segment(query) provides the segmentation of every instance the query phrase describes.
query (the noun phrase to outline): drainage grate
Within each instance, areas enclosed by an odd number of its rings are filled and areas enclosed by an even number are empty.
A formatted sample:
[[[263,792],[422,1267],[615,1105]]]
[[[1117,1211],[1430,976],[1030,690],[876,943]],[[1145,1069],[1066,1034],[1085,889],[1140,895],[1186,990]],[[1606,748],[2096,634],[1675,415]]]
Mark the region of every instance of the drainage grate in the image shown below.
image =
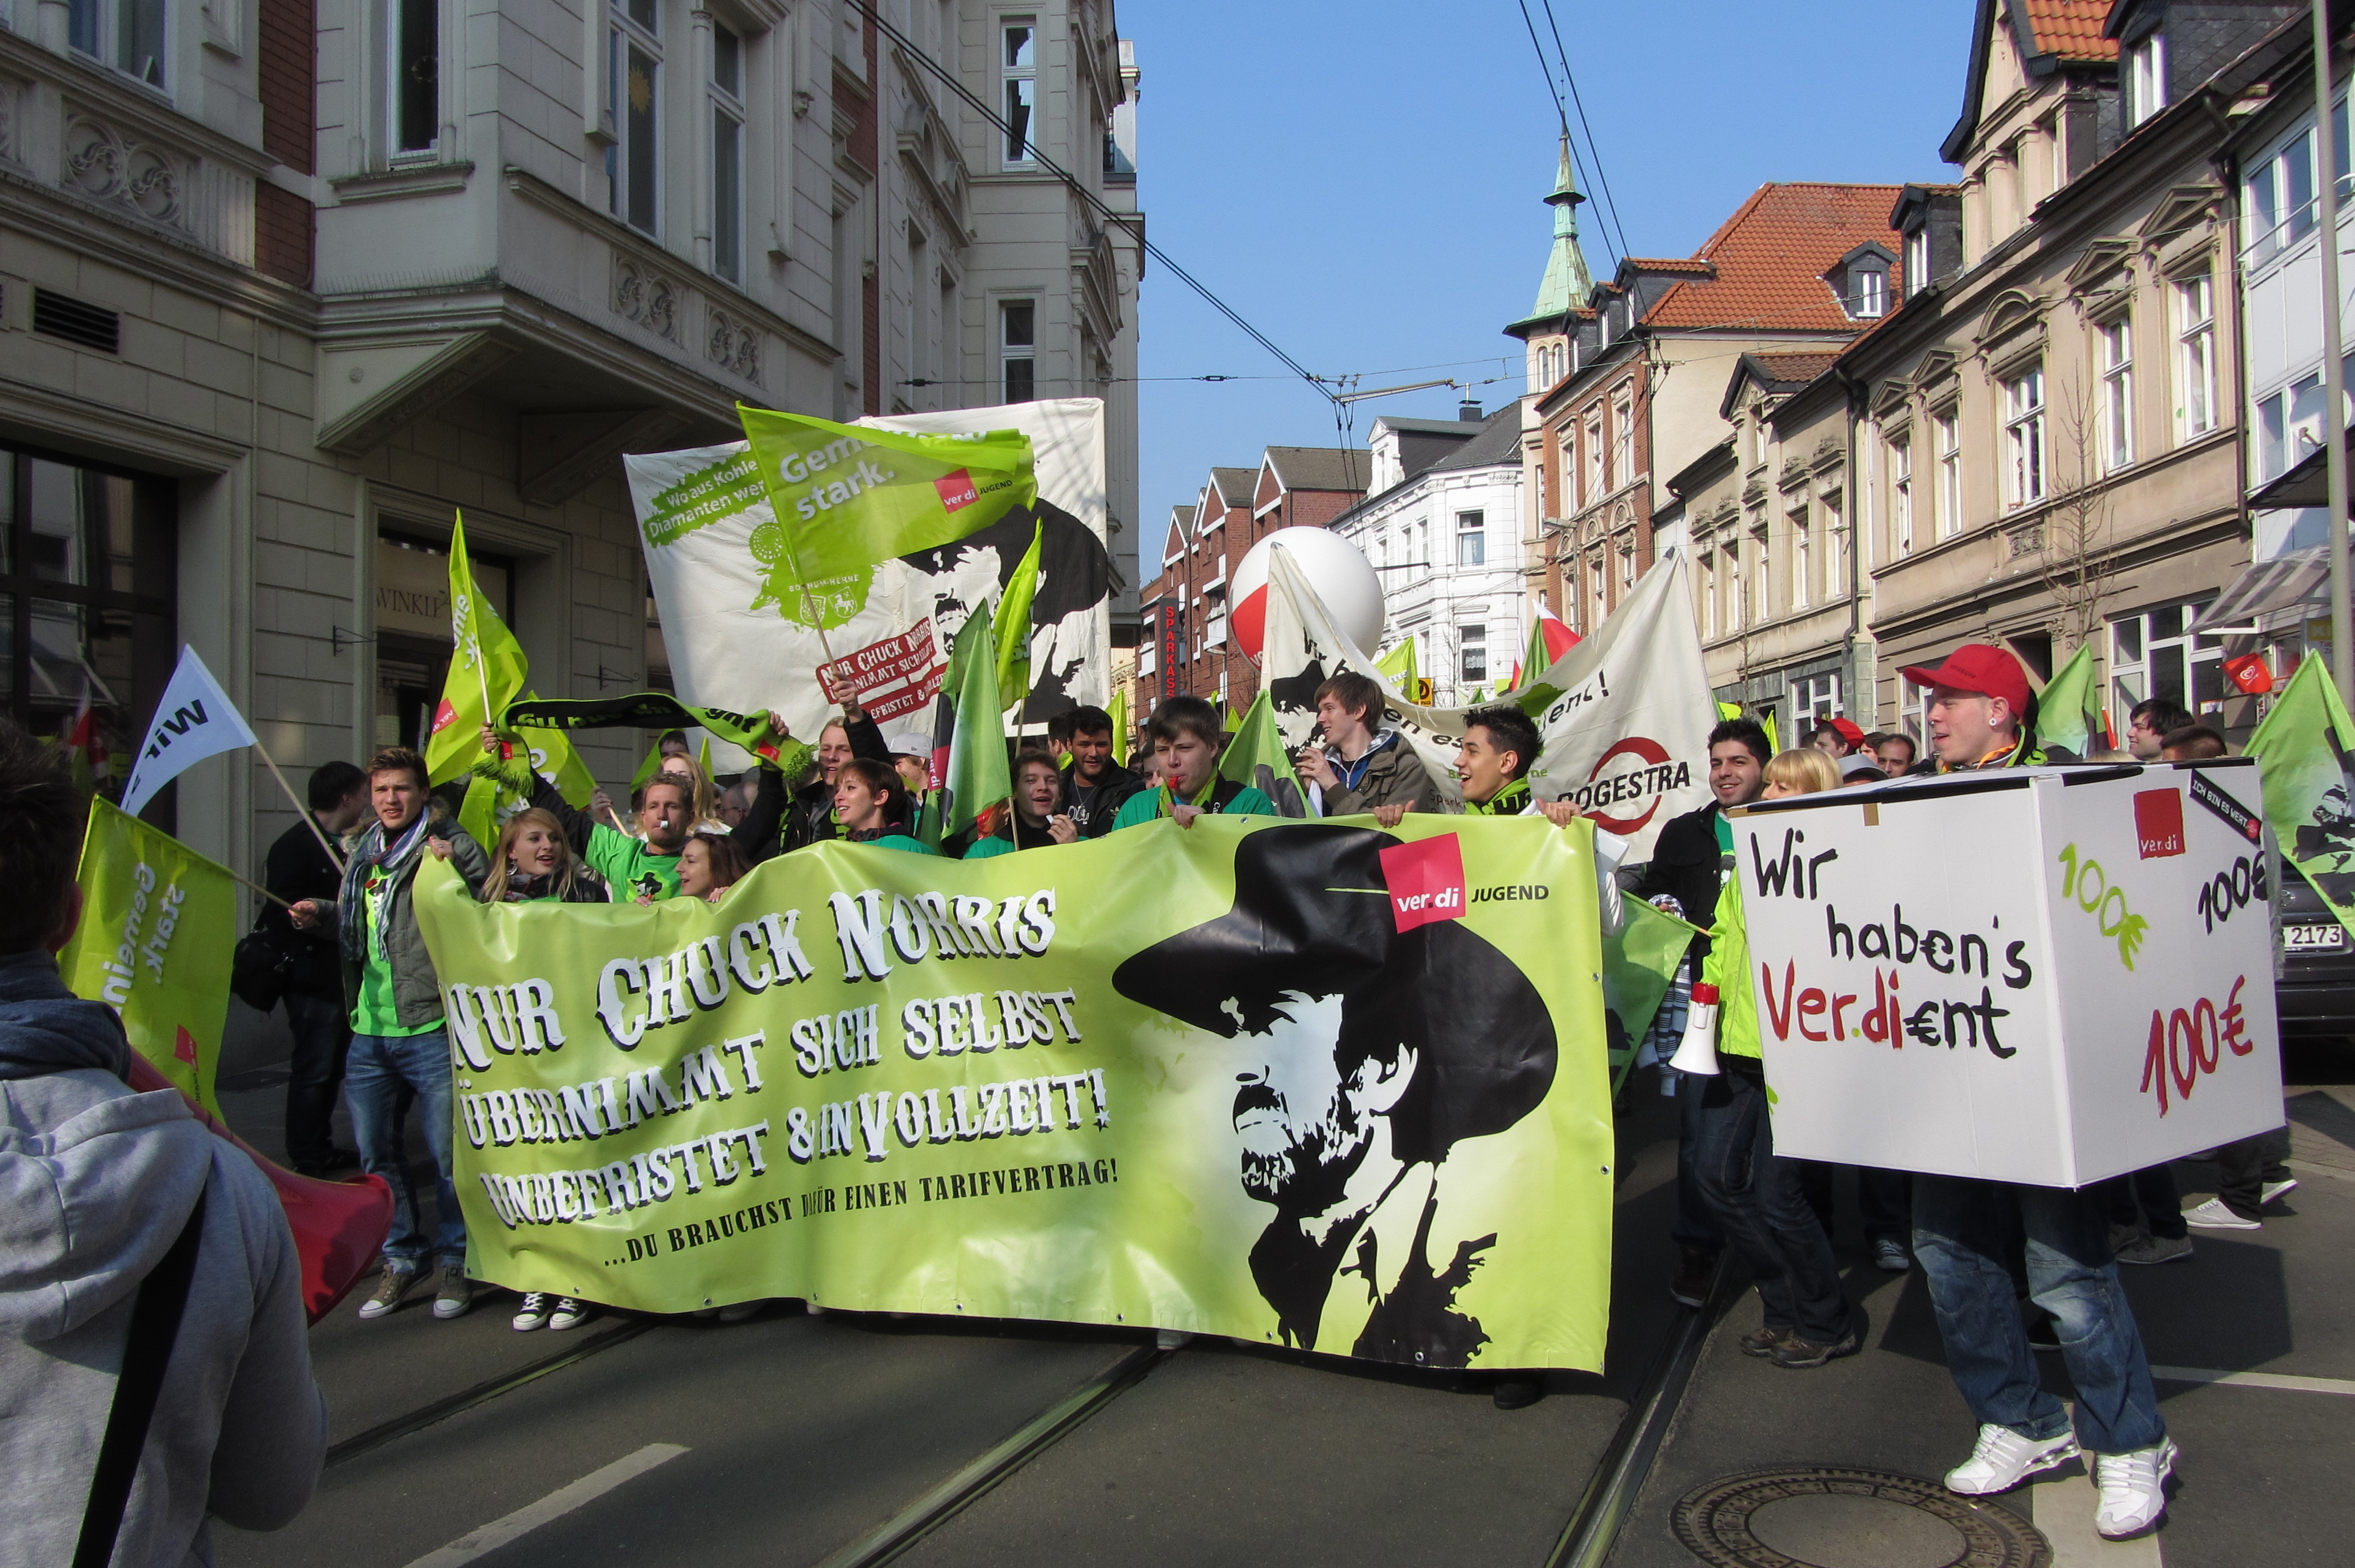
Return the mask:
[[[109,354],[120,353],[120,319],[118,313],[45,289],[34,290],[33,331]]]
[[[1923,1568],[2048,1568],[2052,1557],[2048,1542],[2030,1522],[1996,1503],[1976,1504],[1949,1493],[1935,1482],[1870,1470],[1817,1467],[1745,1472],[1696,1488],[1675,1505],[1670,1521],[1678,1541],[1702,1562],[1719,1568],[1850,1568],[1850,1564],[1919,1564]]]

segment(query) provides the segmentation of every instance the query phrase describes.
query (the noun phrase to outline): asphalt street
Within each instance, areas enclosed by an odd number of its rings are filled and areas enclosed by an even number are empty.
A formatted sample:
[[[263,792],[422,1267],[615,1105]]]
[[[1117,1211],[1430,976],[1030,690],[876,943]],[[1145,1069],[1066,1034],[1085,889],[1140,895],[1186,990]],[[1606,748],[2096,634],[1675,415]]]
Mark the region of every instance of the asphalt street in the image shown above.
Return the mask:
[[[908,1546],[898,1560],[914,1563],[1544,1563],[1620,1429],[1636,1389],[1686,1315],[1668,1301],[1674,1123],[1645,1078],[1623,1115],[1611,1345],[1604,1375],[1556,1374],[1538,1405],[1499,1412],[1478,1380],[1380,1371],[1206,1339],[1156,1357],[1140,1333],[775,1309],[745,1324],[602,1317],[567,1335],[512,1331],[513,1296],[489,1291],[464,1319],[435,1321],[422,1298],[386,1320],[361,1322],[348,1301],[311,1335],[337,1450],[311,1509],[286,1531],[215,1533],[225,1568],[336,1562],[357,1568],[709,1563],[726,1555],[798,1565],[849,1561],[894,1520],[1114,1372],[1124,1381]],[[2185,1455],[2172,1518],[2156,1539],[2115,1548],[2091,1540],[2089,1487],[2074,1475],[1997,1502],[2051,1535],[2056,1565],[2343,1562],[2355,1512],[2340,1472],[2355,1435],[2355,1338],[2344,1311],[2355,1269],[2355,1049],[2333,1044],[2291,1053],[2293,1164],[2302,1182],[2254,1233],[2198,1232],[2193,1261],[2128,1273],[2170,1426]],[[1972,1426],[1945,1370],[1922,1277],[1872,1271],[1843,1192],[1843,1261],[1873,1323],[1864,1354],[1811,1372],[1784,1372],[1736,1353],[1732,1341],[1758,1320],[1755,1295],[1742,1291],[1715,1328],[1609,1561],[1631,1568],[1690,1564],[1669,1526],[1677,1501],[1700,1484],[1763,1465],[1851,1466],[1933,1478],[1967,1450]],[[1935,1568],[1945,1542],[1919,1517],[1810,1519],[1785,1505],[1782,1547],[1820,1568]],[[222,1077],[229,1118],[270,1152],[283,1087],[269,1029],[250,1016]],[[2212,1189],[2212,1171],[2185,1163],[2186,1206]]]

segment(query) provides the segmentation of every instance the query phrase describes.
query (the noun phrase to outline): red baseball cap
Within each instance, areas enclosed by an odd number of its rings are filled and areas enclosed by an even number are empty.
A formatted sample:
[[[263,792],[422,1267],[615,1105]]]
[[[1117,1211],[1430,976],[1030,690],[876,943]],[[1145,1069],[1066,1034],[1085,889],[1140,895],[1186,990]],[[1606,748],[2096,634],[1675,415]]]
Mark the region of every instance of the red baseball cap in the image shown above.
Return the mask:
[[[2004,699],[2016,715],[2026,721],[2031,696],[2029,681],[2017,658],[2007,651],[1987,644],[1966,644],[1955,650],[1942,665],[1905,667],[1902,673],[1904,680],[1923,687],[1947,687]]]
[[[1865,732],[1850,719],[1836,716],[1826,721],[1851,746],[1861,746],[1865,738]]]

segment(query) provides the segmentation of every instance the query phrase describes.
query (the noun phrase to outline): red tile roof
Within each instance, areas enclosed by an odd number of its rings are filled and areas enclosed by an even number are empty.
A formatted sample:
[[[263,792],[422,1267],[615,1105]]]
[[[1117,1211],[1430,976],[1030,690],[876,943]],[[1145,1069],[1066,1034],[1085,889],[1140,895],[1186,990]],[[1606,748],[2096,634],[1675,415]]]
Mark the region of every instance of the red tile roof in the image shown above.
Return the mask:
[[[1778,383],[1786,385],[1814,381],[1839,357],[1839,350],[1825,351],[1759,353],[1750,356]]]
[[[1714,280],[1679,281],[1668,287],[1644,319],[1657,327],[1851,332],[1860,326],[1843,312],[1826,277],[1841,259],[1866,242],[1877,242],[1894,256],[1902,255],[1902,238],[1887,225],[1902,185],[1773,182],[1759,188],[1700,249],[1697,258],[1715,263]],[[1904,298],[1898,264],[1891,263],[1891,302]]]
[[[2025,10],[2035,38],[2022,41],[2023,52],[2031,55],[2056,54],[2064,58],[2083,60],[2112,60],[2118,57],[2117,42],[2103,36],[2107,16],[2114,7],[2114,0],[2025,0]]]

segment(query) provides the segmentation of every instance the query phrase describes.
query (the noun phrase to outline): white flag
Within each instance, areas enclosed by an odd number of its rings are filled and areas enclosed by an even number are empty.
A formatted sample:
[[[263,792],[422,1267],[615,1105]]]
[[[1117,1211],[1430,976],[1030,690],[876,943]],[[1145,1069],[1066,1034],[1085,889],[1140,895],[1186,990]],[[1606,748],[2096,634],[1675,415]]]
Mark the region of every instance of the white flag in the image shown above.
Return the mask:
[[[1543,746],[1529,779],[1538,799],[1570,800],[1604,829],[1630,840],[1629,860],[1642,861],[1667,819],[1707,802],[1707,737],[1716,712],[1691,612],[1685,558],[1677,551],[1659,560],[1596,632],[1571,650],[1523,690],[1496,699],[1530,712]],[[1313,693],[1325,678],[1346,667],[1371,676],[1385,688],[1383,724],[1413,747],[1452,809],[1461,796],[1454,768],[1468,709],[1427,708],[1407,702],[1373,660],[1339,633],[1299,567],[1280,548],[1271,560],[1262,673],[1286,746],[1296,752],[1316,726]]]
[[[156,791],[196,762],[231,749],[255,744],[255,736],[191,646],[186,646],[135,762],[121,804],[125,812],[135,816]]]

